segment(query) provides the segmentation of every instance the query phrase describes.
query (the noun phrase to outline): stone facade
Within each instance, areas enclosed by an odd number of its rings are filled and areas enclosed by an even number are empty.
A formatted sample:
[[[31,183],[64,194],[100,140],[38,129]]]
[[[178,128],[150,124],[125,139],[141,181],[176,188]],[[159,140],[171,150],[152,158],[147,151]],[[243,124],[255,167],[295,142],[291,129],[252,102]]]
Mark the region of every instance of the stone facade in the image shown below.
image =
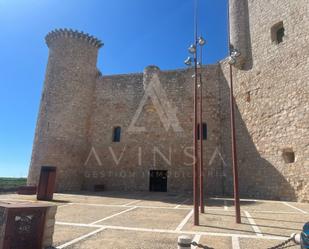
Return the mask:
[[[28,184],[37,184],[41,165],[53,165],[58,167],[57,187],[58,191],[92,189],[96,185],[102,185],[111,190],[149,190],[149,170],[168,170],[167,191],[192,191],[192,179],[193,69],[162,71],[156,66],[146,67],[143,73],[120,75],[102,76],[96,67],[98,48],[102,45],[100,41],[89,35],[69,30],[58,30],[49,34],[46,39],[50,52],[33,149]],[[234,89],[236,109],[237,145],[241,196],[262,198],[309,201],[308,171],[309,139],[308,95],[309,61],[308,1],[300,0],[293,4],[290,0],[255,1],[251,0],[230,0],[231,45],[242,53],[233,69]],[[207,138],[204,142],[205,187],[207,194],[228,195],[232,194],[232,181],[230,139],[229,92],[229,65],[226,59],[217,64],[201,68],[203,90],[204,120],[207,124]],[[283,43],[274,41],[274,26],[282,22],[284,29]],[[121,128],[120,142],[113,142],[113,133],[116,126]]]
[[[144,74],[119,75],[115,76],[105,76],[98,78],[93,112],[92,129],[92,147],[102,163],[102,167],[98,167],[99,163],[93,153],[89,160],[85,162],[85,172],[84,187],[88,189],[95,184],[104,184],[107,188],[121,190],[149,190],[149,170],[168,170],[168,190],[173,191],[189,191],[192,187],[192,111],[193,98],[192,93],[192,70],[162,71],[158,69],[153,73],[151,67],[147,67]],[[215,150],[221,144],[219,139],[220,133],[219,129],[220,117],[218,112],[219,106],[219,97],[218,66],[209,66],[203,69],[203,79],[208,82],[204,88],[205,106],[204,116],[208,126],[209,136],[204,151],[206,157],[210,157]],[[164,94],[158,96],[164,111],[169,112],[165,109],[169,103],[176,111],[176,118],[181,130],[177,132],[177,127],[170,127],[167,131],[160,117],[158,107],[153,96],[147,97],[147,87],[152,84],[153,77],[157,77],[159,85],[168,98],[164,99]],[[206,180],[209,190],[216,193],[221,193],[220,181],[213,175]],[[111,142],[114,126],[122,127],[121,141],[117,143]],[[146,131],[130,131],[131,126],[144,127]],[[221,170],[218,162],[212,166],[212,171]],[[133,124],[135,115],[139,119]],[[139,107],[143,108],[139,114]],[[145,98],[145,103],[141,102]]]
[[[237,105],[236,109],[238,149],[238,157],[240,169],[240,189],[242,196],[248,196],[265,198],[309,201],[309,184],[308,180],[309,172],[309,85],[309,50],[308,46],[309,34],[308,26],[309,22],[309,3],[305,0],[301,0],[296,2],[276,0],[266,1],[258,1],[248,0],[248,25],[250,32],[239,30],[242,34],[246,33],[251,45],[247,52],[246,63],[240,71],[237,67],[234,71],[234,92]],[[221,125],[222,151],[226,160],[230,162],[230,144],[228,102],[228,67],[226,61],[221,62],[221,114],[222,120]],[[278,44],[272,40],[271,28],[282,20],[285,32],[282,42]],[[286,149],[293,151],[295,155],[295,162],[289,164],[284,161],[283,154]],[[229,194],[231,191],[231,177],[227,184]],[[230,176],[231,172],[228,168],[226,175]]]

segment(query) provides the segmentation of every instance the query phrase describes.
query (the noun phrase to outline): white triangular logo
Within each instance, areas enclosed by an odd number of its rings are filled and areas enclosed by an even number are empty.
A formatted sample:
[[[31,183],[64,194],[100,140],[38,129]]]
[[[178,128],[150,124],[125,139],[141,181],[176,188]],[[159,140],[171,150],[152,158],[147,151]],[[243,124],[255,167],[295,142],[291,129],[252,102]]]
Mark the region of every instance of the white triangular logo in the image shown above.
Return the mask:
[[[180,124],[176,115],[177,109],[176,107],[173,107],[168,99],[167,95],[160,82],[158,75],[154,74],[145,90],[145,93],[133,118],[128,128],[128,132],[134,133],[139,132],[145,132],[147,128],[135,126],[136,123],[139,117],[142,112],[148,98],[148,96],[151,100],[166,131],[168,131],[171,126],[175,132],[183,132],[183,129]]]

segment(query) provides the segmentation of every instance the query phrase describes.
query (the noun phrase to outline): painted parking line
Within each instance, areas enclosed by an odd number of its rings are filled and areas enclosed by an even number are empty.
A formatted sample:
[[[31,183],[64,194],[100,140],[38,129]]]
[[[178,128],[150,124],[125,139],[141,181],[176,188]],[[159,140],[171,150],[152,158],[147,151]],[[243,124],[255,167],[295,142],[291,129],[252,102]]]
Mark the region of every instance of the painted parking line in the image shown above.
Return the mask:
[[[55,196],[59,196],[70,197],[79,197],[82,195],[76,194],[70,194],[58,193],[54,193]]]
[[[283,204],[300,212],[304,214],[308,214],[308,212],[294,206],[286,202],[282,202]]]
[[[163,229],[154,229],[130,227],[112,226],[105,226],[107,229],[124,230],[136,231],[147,232],[163,233],[182,234],[195,235],[199,234],[199,235],[223,237],[229,237],[236,236],[240,238],[264,239],[275,240],[284,240],[288,238],[289,237],[277,236],[260,236],[244,234],[223,233],[213,232],[208,232],[188,231],[184,230],[180,231]]]
[[[124,205],[116,204],[107,204],[91,203],[75,202],[72,203],[72,204],[84,206],[89,206],[104,207],[124,207]]]
[[[267,200],[265,200],[267,201],[263,200],[247,199],[240,199],[240,201],[256,202],[272,202]],[[234,201],[234,198],[225,198],[221,197],[223,198],[215,197],[211,197],[208,199],[217,200],[223,200],[230,201]]]
[[[150,206],[136,205],[132,206],[127,204],[126,205],[112,204],[103,204],[85,203],[77,202],[73,202],[69,204],[72,205],[88,206],[105,207],[133,207],[149,209],[165,209],[170,210],[177,209],[186,210],[190,210],[193,208],[187,207],[182,207],[178,205],[174,207],[162,206]],[[300,212],[284,211],[277,211],[259,210],[252,210],[251,213],[264,213],[283,214],[297,214]],[[220,208],[207,208],[207,211],[222,211],[222,209]],[[223,211],[232,212],[234,211],[227,207],[223,209],[225,210]],[[63,205],[61,206],[65,206],[67,205]]]
[[[224,201],[224,210],[227,211],[228,211],[227,201],[225,199]]]
[[[239,237],[235,236],[232,236],[232,248],[235,249],[240,249]]]
[[[134,200],[136,201],[132,201],[121,206],[129,206],[136,203],[141,202],[141,200]]]
[[[295,212],[283,211],[266,211],[262,210],[264,211],[258,210],[253,210],[249,212],[254,213],[263,213],[278,214],[299,214],[299,212]]]
[[[120,212],[107,217],[101,219],[91,223],[89,224],[93,225],[101,222],[112,218],[120,215],[135,209],[138,207],[132,207],[130,208]]]
[[[184,230],[180,231],[164,229],[141,228],[135,227],[114,226],[104,225],[96,225],[77,223],[60,222],[56,222],[57,225],[83,227],[87,227],[102,228],[118,230],[132,231],[143,232],[162,233],[179,234],[197,235],[206,236],[227,237],[231,237],[235,236],[239,238],[256,239],[277,240],[282,241],[287,239],[289,237],[283,236],[267,236],[269,235],[261,236],[245,234],[224,233],[214,232],[210,232],[192,231],[188,231]]]
[[[198,244],[201,238],[201,235],[200,234],[196,234],[193,238],[192,242],[196,242],[194,243]],[[198,249],[198,246],[191,245],[191,249]]]
[[[67,203],[69,204],[59,205],[56,207],[60,208],[70,206],[75,204],[73,203]]]
[[[181,208],[179,207],[185,203],[191,199],[188,199],[190,198],[186,199],[182,202],[174,207],[176,209]]]
[[[153,206],[135,205],[133,206],[127,205],[124,207],[135,207],[141,208],[154,209],[177,209],[190,210],[193,208],[189,207],[181,207],[174,206],[176,207],[160,206]],[[88,203],[74,202],[70,204],[74,204],[84,206],[89,206],[108,207],[123,207],[125,206],[124,205],[114,204],[102,204]],[[296,214],[300,212],[279,211],[255,210],[249,212],[260,213],[265,213],[284,214]],[[222,211],[222,209],[220,208],[207,208],[207,211]],[[226,211],[231,212],[232,210],[231,209],[227,207],[228,209],[229,210],[224,209],[224,211]]]
[[[170,209],[168,210],[176,209],[175,207],[171,207],[157,206],[141,206],[137,205],[136,207],[141,208],[156,209]],[[179,207],[177,209],[186,210],[190,210],[193,208],[185,207]]]
[[[102,227],[98,229],[89,233],[74,239],[64,244],[57,247],[55,248],[60,249],[61,249],[65,248],[82,240],[94,235],[95,234],[96,234],[104,230],[105,229],[107,228],[104,227]]]
[[[248,211],[244,211],[245,214],[252,228],[258,237],[264,236],[263,235],[261,231],[255,222],[253,218]]]
[[[194,212],[193,208],[187,215],[180,223],[175,230],[176,231],[180,231],[189,220],[193,214],[193,210]]]
[[[161,206],[151,206],[135,205],[133,206],[129,205],[123,206],[125,205],[109,204],[97,204],[85,203],[75,202],[71,204],[74,204],[84,206],[89,206],[106,207],[135,207],[139,208],[156,209],[175,209],[175,207]],[[191,209],[193,208],[187,207],[180,207],[176,209],[192,210]],[[218,209],[210,209],[213,210],[220,210]]]
[[[56,221],[55,224],[57,225],[66,226],[81,227],[99,228],[105,227],[103,225],[99,225],[89,224],[80,223],[64,222]]]
[[[193,208],[189,207],[181,207],[181,206],[176,208],[176,205],[175,207],[163,206],[152,206],[136,205],[132,206],[128,205],[124,206],[125,205],[109,204],[97,204],[85,203],[75,202],[71,204],[74,204],[84,206],[89,206],[106,207],[133,207],[149,209],[164,209],[173,210],[177,209],[186,210],[190,210]],[[207,208],[207,211],[222,211],[222,208]],[[230,212],[233,210],[224,210]]]

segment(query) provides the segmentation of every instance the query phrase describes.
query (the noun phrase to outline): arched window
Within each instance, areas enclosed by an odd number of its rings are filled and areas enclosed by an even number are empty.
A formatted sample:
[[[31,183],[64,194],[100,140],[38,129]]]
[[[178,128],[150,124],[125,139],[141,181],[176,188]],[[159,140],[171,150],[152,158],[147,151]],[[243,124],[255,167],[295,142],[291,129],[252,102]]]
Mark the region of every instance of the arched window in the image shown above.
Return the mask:
[[[202,134],[203,140],[207,140],[207,125],[208,124],[204,123],[202,125]],[[197,135],[199,141],[200,138],[200,125],[199,123],[197,129]]]
[[[114,127],[113,136],[113,142],[120,142],[121,134],[121,127],[117,126],[118,127]]]

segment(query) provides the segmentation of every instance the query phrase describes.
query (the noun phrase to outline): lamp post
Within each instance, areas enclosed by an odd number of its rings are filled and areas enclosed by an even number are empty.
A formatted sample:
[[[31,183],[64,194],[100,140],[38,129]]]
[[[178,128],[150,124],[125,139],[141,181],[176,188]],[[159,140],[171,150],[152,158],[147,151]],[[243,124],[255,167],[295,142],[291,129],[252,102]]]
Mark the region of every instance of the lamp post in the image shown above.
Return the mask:
[[[204,138],[203,129],[203,95],[202,74],[202,48],[206,43],[206,41],[201,37],[200,37],[198,42],[200,46],[200,68],[199,81],[200,79],[199,86],[200,96],[199,101],[200,99],[199,116],[199,124],[200,144],[199,165],[200,186],[200,211],[201,213],[205,213],[204,199],[204,179],[203,158],[203,136]]]
[[[229,44],[230,55],[228,60],[229,66],[230,72],[229,70],[230,76],[230,114],[231,132],[232,148],[231,146],[232,154],[233,175],[234,189],[234,201],[236,216],[236,223],[241,223],[240,207],[239,188],[238,170],[237,159],[236,137],[235,124],[234,104],[233,83],[233,65],[235,65],[237,61],[237,58],[241,55],[239,51],[236,49],[232,49],[230,45]]]
[[[201,80],[201,71],[198,75],[198,65],[201,67],[201,63],[198,63],[197,53],[198,47],[201,51],[203,45],[205,45],[205,40],[201,37],[197,38],[197,26],[195,32],[195,37],[194,42],[188,49],[189,53],[193,54],[194,72],[193,76],[194,80],[193,92],[194,98],[194,104],[193,102],[194,110],[193,135],[193,148],[194,152],[193,171],[193,191],[194,213],[194,225],[199,225],[199,203],[198,199],[200,198],[201,212],[204,212],[204,201],[203,197],[204,193],[203,188],[203,162],[202,157],[203,157],[202,128],[202,89],[201,82],[198,88],[198,78]],[[200,153],[198,153],[198,89],[199,87],[200,93],[200,111],[199,115],[200,123],[199,127],[200,129],[199,133],[200,137]],[[193,58],[189,57],[183,62],[188,66],[192,66],[192,59]],[[200,182],[200,190],[199,187],[199,180]],[[200,71],[203,70],[200,67]]]

